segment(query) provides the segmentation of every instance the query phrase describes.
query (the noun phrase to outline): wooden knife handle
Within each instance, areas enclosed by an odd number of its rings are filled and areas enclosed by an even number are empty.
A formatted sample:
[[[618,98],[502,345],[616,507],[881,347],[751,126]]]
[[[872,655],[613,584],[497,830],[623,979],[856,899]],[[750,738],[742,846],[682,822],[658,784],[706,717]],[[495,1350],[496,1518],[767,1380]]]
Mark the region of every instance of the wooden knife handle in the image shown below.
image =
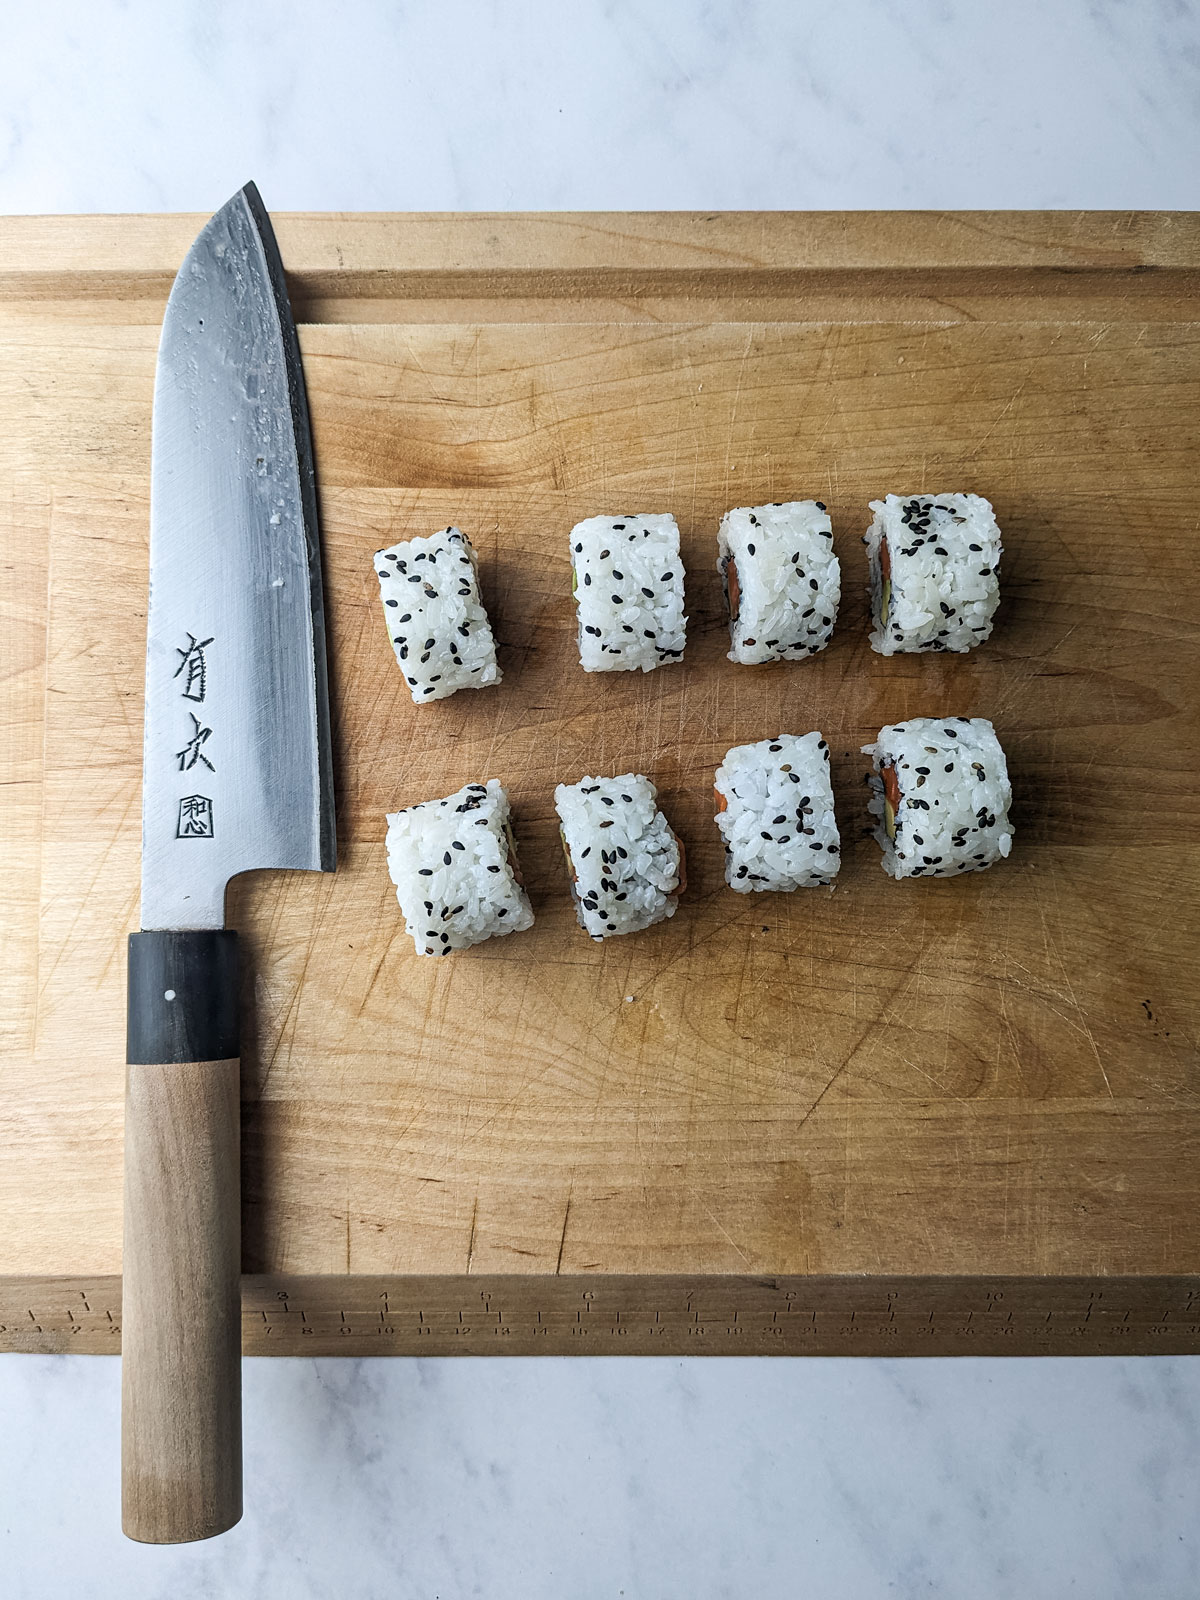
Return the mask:
[[[211,931],[143,932],[130,936],[129,959],[122,1309],[122,1521],[125,1534],[144,1543],[174,1543],[204,1539],[233,1527],[242,1515],[240,1265],[239,1083],[236,933]]]

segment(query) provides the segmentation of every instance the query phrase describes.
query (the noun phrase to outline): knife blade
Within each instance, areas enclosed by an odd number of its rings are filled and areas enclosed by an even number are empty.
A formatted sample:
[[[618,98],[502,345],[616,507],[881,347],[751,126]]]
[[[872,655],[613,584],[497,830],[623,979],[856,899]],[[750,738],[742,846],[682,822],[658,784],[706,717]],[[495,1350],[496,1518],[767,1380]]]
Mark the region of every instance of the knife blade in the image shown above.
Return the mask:
[[[128,1536],[147,1542],[177,1542],[219,1534],[241,1516],[239,1090],[236,934],[224,928],[226,887],[236,873],[262,868],[335,869],[335,833],[321,565],[311,433],[300,352],[274,232],[254,184],[247,184],[202,229],[180,269],[168,300],[159,349],[153,413],[150,556],[143,778],[142,931],[129,938],[122,1395],[123,1525]]]

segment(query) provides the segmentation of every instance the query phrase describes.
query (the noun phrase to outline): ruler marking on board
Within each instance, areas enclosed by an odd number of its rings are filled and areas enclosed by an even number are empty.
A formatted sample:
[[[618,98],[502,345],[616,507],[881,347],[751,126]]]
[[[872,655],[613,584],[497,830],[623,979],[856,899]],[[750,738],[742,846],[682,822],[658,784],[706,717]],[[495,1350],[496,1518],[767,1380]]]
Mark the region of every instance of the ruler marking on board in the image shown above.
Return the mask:
[[[483,1286],[473,1277],[244,1277],[243,1282],[243,1347],[245,1354],[580,1353],[947,1354],[998,1351],[1005,1353],[1200,1353],[1200,1280],[1193,1278],[1078,1279],[650,1278],[491,1278]],[[0,1350],[112,1353],[120,1349],[120,1279],[0,1279]]]

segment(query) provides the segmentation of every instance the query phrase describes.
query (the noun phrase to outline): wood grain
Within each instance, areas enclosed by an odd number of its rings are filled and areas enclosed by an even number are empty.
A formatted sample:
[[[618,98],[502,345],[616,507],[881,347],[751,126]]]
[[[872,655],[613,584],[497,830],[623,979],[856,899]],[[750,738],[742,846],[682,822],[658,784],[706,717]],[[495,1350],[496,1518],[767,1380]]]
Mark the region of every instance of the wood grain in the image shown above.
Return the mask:
[[[238,1523],[242,1513],[241,1389],[239,1277],[239,1061],[128,1065],[126,1094],[122,1330],[122,1526],[128,1537],[149,1544],[186,1542],[213,1537]]]
[[[404,1275],[518,1274],[537,1286],[571,1273],[649,1282],[667,1275],[1033,1278],[1046,1287],[1125,1274],[1183,1278],[1200,1268],[1196,1027],[1197,856],[1189,823],[1199,748],[1194,580],[1200,483],[1200,227],[1192,216],[1006,215],[953,217],[283,218],[278,231],[299,305],[318,458],[329,600],[340,836],[337,876],[250,874],[229,897],[247,956],[243,1128],[244,1265],[250,1273]],[[25,728],[24,894],[9,911],[29,975],[17,973],[0,1117],[1,1273],[90,1277],[119,1271],[121,943],[136,921],[149,413],[161,303],[195,218],[0,221],[0,422],[19,511],[8,533],[26,621],[9,643],[9,726]],[[860,747],[885,720],[954,713],[991,716],[1009,752],[1018,832],[1012,861],[969,882],[890,884],[869,838]],[[867,648],[861,535],[872,496],[949,488],[988,494],[1006,536],[1004,602],[994,640],[967,659],[877,658]],[[537,919],[534,929],[440,964],[418,963],[404,935],[383,862],[384,810],[493,775],[507,783]],[[744,899],[725,891],[707,785],[728,744],[820,726],[831,742],[845,865],[833,893]],[[726,662],[714,528],[729,505],[812,494],[829,503],[844,572],[844,606],[830,650],[795,668],[739,669]],[[594,947],[575,928],[554,835],[553,783],[630,767],[650,773],[687,848],[692,888],[670,925]],[[605,509],[671,509],[681,522],[691,620],[685,665],[606,683],[577,670],[565,533],[576,518]],[[382,542],[454,519],[479,543],[505,684],[417,711],[406,700],[379,615],[369,556]]]

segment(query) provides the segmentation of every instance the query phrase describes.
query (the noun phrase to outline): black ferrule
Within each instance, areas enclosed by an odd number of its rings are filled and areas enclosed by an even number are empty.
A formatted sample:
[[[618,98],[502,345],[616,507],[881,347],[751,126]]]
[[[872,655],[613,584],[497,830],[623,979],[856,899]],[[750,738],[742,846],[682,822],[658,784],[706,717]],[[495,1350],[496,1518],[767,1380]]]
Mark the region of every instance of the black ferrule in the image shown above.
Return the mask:
[[[190,931],[143,931],[128,936],[127,1063],[147,1064],[224,1060],[239,1057],[237,936],[233,930],[194,930]]]

